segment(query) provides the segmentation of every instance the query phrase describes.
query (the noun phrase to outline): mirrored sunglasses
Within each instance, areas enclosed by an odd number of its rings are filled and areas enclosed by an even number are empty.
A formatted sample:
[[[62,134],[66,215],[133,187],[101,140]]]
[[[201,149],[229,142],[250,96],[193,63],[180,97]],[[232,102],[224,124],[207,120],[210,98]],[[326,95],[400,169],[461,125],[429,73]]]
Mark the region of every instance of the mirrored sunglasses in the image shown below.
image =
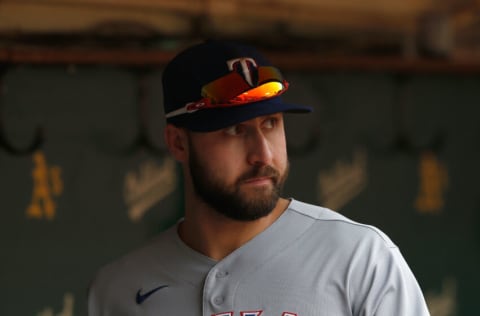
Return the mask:
[[[221,108],[237,106],[269,99],[280,95],[288,89],[288,83],[283,77],[278,69],[270,66],[261,66],[257,68],[258,74],[257,85],[253,87],[246,81],[244,77],[237,72],[233,71],[226,75],[207,84],[202,87],[201,94],[203,98],[199,101],[187,103],[184,107],[170,112],[165,115],[168,118],[197,111],[201,109],[210,108]]]

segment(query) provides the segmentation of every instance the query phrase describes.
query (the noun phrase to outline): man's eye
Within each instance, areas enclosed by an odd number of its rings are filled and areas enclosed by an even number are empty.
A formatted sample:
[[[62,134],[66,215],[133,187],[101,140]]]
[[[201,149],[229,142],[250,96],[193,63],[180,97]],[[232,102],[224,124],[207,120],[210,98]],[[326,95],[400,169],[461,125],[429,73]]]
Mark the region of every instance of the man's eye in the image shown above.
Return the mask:
[[[267,119],[264,123],[264,126],[267,128],[274,128],[276,126],[277,120],[276,118],[271,118]]]
[[[226,134],[234,136],[234,135],[238,135],[241,131],[241,127],[240,129],[239,125],[234,125],[229,127],[224,130]]]

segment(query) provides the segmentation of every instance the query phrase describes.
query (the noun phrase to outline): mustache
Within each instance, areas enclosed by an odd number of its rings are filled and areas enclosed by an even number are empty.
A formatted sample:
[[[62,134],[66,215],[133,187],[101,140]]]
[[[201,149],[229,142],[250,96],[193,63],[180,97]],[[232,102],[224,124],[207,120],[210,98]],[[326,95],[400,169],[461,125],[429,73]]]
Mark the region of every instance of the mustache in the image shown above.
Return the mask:
[[[276,169],[270,166],[260,166],[258,167],[252,168],[252,169],[246,172],[239,177],[238,182],[240,182],[248,180],[252,178],[263,177],[271,177],[275,184],[277,182],[279,177],[280,177],[280,172]]]

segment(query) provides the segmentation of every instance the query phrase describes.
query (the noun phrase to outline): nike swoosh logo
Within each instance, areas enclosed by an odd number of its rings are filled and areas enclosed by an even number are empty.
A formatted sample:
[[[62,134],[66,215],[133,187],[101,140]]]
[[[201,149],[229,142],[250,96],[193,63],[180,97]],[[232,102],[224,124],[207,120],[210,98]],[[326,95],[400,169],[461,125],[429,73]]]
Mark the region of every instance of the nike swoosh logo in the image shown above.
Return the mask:
[[[140,305],[141,304],[150,296],[159,290],[165,288],[169,286],[167,285],[161,285],[143,294],[141,293],[142,289],[139,289],[137,293],[136,294],[136,303]]]

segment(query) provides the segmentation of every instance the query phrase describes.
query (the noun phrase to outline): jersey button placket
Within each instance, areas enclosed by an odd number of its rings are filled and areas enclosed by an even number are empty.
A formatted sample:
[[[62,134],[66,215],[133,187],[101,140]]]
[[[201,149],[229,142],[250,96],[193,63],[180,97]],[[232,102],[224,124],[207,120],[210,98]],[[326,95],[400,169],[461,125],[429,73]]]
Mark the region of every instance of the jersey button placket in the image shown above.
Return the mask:
[[[222,305],[224,302],[224,298],[222,296],[218,296],[213,299],[213,303],[218,306],[218,305]]]
[[[222,279],[223,278],[227,277],[229,273],[226,271],[218,271],[216,274],[216,278]]]
[[[225,281],[222,279],[225,279],[228,275],[229,274],[228,272],[223,270],[218,270],[215,275],[216,279],[219,279],[219,281]],[[215,296],[213,299],[213,303],[218,306],[222,305],[224,303],[225,299],[223,296]]]
[[[227,271],[218,267],[211,271],[207,277],[206,281],[206,285],[204,295],[207,295],[210,307],[203,311],[209,314],[214,314],[221,313],[230,308],[227,303],[228,295],[229,289],[228,291],[229,284],[228,280],[230,275],[228,271]]]

